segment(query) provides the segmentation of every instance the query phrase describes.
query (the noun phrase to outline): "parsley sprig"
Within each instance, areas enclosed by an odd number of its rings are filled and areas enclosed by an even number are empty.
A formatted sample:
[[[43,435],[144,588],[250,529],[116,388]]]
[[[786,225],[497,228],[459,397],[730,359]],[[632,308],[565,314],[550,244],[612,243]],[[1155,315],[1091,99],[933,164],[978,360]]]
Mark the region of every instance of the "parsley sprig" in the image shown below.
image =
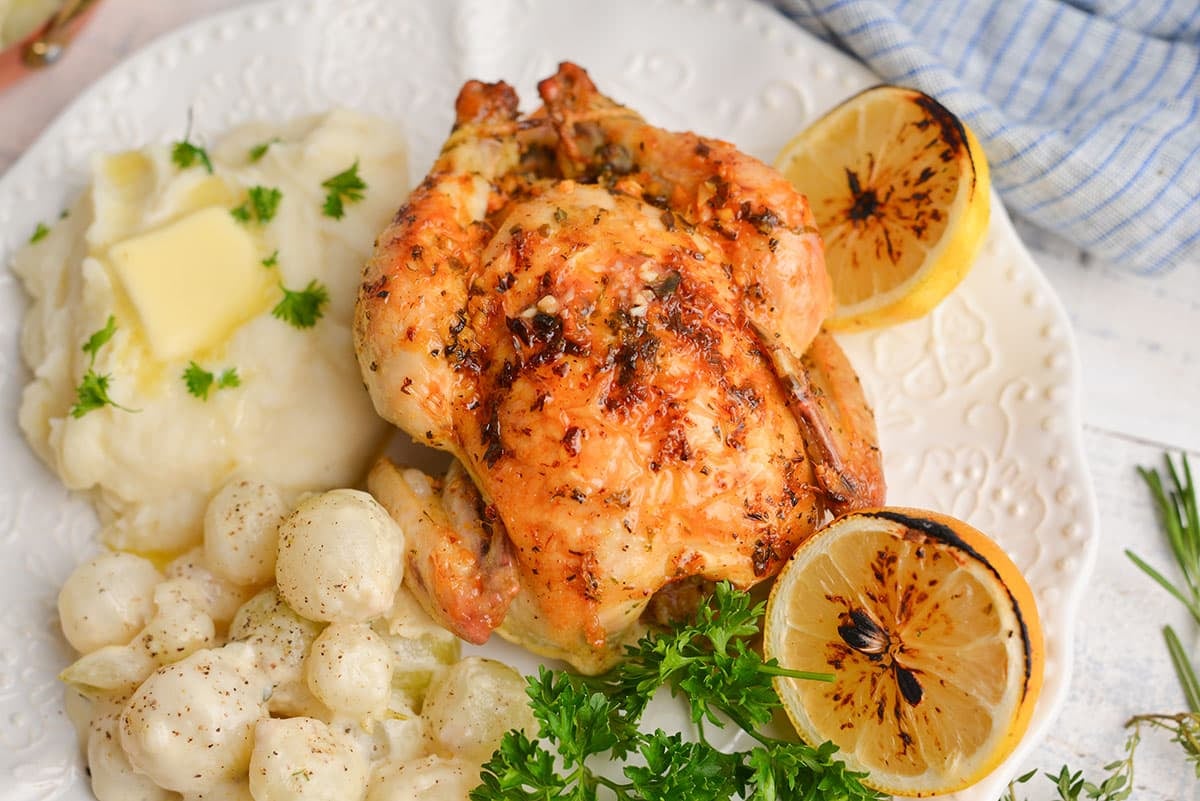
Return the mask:
[[[69,411],[72,417],[78,419],[90,412],[105,406],[110,406],[130,412],[138,411],[121,405],[112,400],[108,393],[111,381],[111,375],[95,373],[94,364],[99,352],[113,337],[117,329],[114,316],[109,315],[105,326],[92,334],[82,346],[82,351],[90,356],[89,365],[76,389],[76,402]]]
[[[189,393],[201,400],[207,400],[210,390],[217,389],[234,388],[240,386],[241,381],[237,373],[236,367],[227,368],[217,375],[203,368],[194,361],[190,361],[183,373],[182,378]]]
[[[247,200],[237,207],[231,210],[231,215],[240,222],[247,223],[254,220],[260,223],[268,223],[275,215],[282,197],[282,192],[276,187],[252,186],[248,191]]]
[[[764,605],[752,605],[748,596],[723,583],[717,586],[710,606],[700,609],[695,620],[660,637],[645,637],[628,650],[627,660],[610,674],[590,678],[543,668],[526,682],[531,708],[539,724],[539,739],[531,740],[520,731],[508,732],[480,775],[482,783],[470,793],[471,801],[527,801],[555,799],[593,801],[602,797],[631,801],[646,799],[779,801],[796,798],[819,798],[823,801],[866,801],[885,797],[861,784],[862,775],[849,771],[834,755],[837,748],[828,742],[819,747],[767,737],[752,725],[766,723],[780,704],[770,682],[774,675],[829,679],[828,675],[783,670],[774,660],[764,661],[746,642],[757,630]],[[650,698],[663,683],[687,699],[700,736],[696,742],[659,729],[648,733],[638,727]],[[713,746],[705,736],[705,724],[723,726],[730,719],[743,727],[757,743],[750,751],[726,753]],[[593,758],[620,762],[624,781],[591,769]]]
[[[359,201],[364,197],[363,192],[367,189],[367,185],[358,174],[359,163],[356,159],[352,166],[324,181],[321,185],[327,192],[323,208],[324,215],[340,220],[345,214],[344,204],[348,202],[352,203]]]
[[[208,154],[206,150],[190,140],[193,119],[191,109],[189,109],[184,136],[182,140],[174,142],[172,146],[171,157],[172,162],[182,170],[197,165],[203,166],[208,174],[213,174],[214,169]]]
[[[284,296],[271,311],[273,316],[284,321],[297,328],[304,329],[313,327],[323,315],[323,307],[329,302],[329,294],[324,285],[313,278],[303,290],[298,291],[290,290],[280,284]]]
[[[185,139],[173,144],[171,156],[173,163],[181,169],[187,169],[199,163],[210,175],[214,171],[211,161],[205,149]]]

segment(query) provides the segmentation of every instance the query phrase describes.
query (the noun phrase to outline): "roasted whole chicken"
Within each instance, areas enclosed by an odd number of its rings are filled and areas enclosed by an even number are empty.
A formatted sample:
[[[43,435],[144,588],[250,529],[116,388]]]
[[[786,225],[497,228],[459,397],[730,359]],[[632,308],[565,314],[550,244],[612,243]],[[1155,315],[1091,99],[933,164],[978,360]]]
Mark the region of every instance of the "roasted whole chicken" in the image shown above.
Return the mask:
[[[368,487],[403,525],[409,541],[406,581],[436,619],[468,641],[481,643],[494,631],[543,655],[565,659],[585,673],[607,669],[649,620],[690,612],[707,582],[727,579],[743,589],[773,575],[827,514],[881,504],[884,490],[873,418],[851,366],[820,325],[833,304],[819,236],[804,198],[773,170],[722,141],[659,129],[599,93],[583,69],[566,62],[538,87],[544,106],[524,117],[508,84],[468,82],[457,99],[457,123],[432,169],[381,235],[364,273],[356,310],[355,342],[366,383],[379,413],[419,441],[452,454],[456,461],[442,480],[383,461],[372,471]]]

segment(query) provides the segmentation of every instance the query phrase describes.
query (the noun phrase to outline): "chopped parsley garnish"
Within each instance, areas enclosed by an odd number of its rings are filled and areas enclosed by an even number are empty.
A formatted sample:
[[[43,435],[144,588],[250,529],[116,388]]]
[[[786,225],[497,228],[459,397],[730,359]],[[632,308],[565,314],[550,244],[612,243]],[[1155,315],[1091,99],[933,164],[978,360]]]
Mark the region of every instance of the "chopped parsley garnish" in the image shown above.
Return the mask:
[[[252,163],[259,161],[264,156],[271,145],[281,141],[280,137],[274,137],[270,139],[254,146],[248,151],[249,161]]]
[[[357,202],[363,198],[363,191],[367,189],[367,185],[358,174],[358,160],[350,168],[328,179],[321,184],[322,188],[328,190],[323,207],[324,214],[335,219],[341,219],[344,215],[344,204],[348,202]]]
[[[187,169],[197,164],[202,165],[209,174],[213,174],[213,166],[205,149],[189,141],[185,134],[185,139],[174,143],[171,155],[172,162],[181,169]]]
[[[97,374],[93,367],[99,350],[111,340],[116,331],[115,317],[110,314],[105,326],[92,334],[82,347],[82,351],[90,356],[89,365],[76,389],[77,400],[69,412],[73,418],[80,418],[89,412],[109,405],[130,412],[138,411],[120,405],[111,399],[108,393],[111,380],[111,376],[107,374]]]
[[[47,237],[51,230],[42,222],[38,222],[36,227],[29,240],[30,244],[36,243]]]
[[[314,278],[302,291],[290,290],[280,284],[285,296],[271,311],[273,316],[301,329],[311,328],[323,315],[323,307],[329,300],[328,290]]]
[[[243,204],[231,210],[232,217],[244,223],[254,220],[260,223],[269,222],[275,215],[282,197],[282,193],[279,189],[271,187],[255,186],[248,189],[248,198]]]
[[[261,260],[262,266],[270,268],[278,265],[278,259],[279,251],[275,250],[271,255]]]
[[[182,376],[189,393],[202,400],[206,400],[211,389],[218,389],[231,388],[240,386],[240,380],[235,367],[227,368],[217,376],[201,367],[194,361],[190,361]]]

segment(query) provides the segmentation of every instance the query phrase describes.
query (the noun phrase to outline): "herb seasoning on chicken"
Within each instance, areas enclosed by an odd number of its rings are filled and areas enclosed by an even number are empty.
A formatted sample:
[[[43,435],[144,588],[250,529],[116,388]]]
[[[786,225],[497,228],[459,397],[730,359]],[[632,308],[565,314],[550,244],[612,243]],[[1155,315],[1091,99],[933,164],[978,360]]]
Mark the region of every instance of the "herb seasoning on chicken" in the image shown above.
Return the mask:
[[[656,615],[685,607],[698,582],[727,579],[744,588],[773,575],[827,514],[882,503],[883,485],[873,419],[850,365],[820,325],[833,306],[820,240],[805,200],[776,172],[725,142],[659,129],[599,93],[581,68],[567,63],[538,86],[544,107],[523,117],[509,85],[468,82],[458,97],[456,126],[431,171],[380,236],[359,292],[354,334],[363,375],[379,413],[417,439],[457,458],[444,482],[382,462],[371,474],[371,491],[398,517],[409,538],[407,582],[439,621],[466,639],[481,643],[492,631],[590,673],[607,668],[642,629],[640,621],[653,599]],[[405,512],[416,499],[425,513]]]

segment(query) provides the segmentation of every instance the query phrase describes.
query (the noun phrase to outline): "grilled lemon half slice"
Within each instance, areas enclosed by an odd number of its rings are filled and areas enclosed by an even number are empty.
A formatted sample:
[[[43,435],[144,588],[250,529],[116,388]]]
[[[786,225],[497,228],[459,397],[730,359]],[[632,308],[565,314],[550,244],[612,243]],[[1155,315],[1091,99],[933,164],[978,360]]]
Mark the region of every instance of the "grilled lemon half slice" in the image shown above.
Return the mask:
[[[954,792],[984,777],[1009,754],[1026,730],[1042,683],[1044,647],[1034,596],[1019,570],[995,543],[960,520],[927,511],[893,508],[853,513],[837,519],[801,545],[777,579],[769,599],[764,632],[764,653],[788,669],[834,672],[834,683],[805,682],[780,676],[774,682],[785,709],[800,736],[814,745],[832,739],[850,769],[869,773],[863,783],[895,795],[923,796]]]
[[[809,201],[824,240],[826,261],[838,306],[826,325],[833,330],[854,330],[884,326],[920,317],[937,305],[969,272],[989,226],[990,189],[987,159],[973,134],[958,118],[932,98],[914,89],[885,85],[866,90],[837,106],[785,145],[775,165]]]

